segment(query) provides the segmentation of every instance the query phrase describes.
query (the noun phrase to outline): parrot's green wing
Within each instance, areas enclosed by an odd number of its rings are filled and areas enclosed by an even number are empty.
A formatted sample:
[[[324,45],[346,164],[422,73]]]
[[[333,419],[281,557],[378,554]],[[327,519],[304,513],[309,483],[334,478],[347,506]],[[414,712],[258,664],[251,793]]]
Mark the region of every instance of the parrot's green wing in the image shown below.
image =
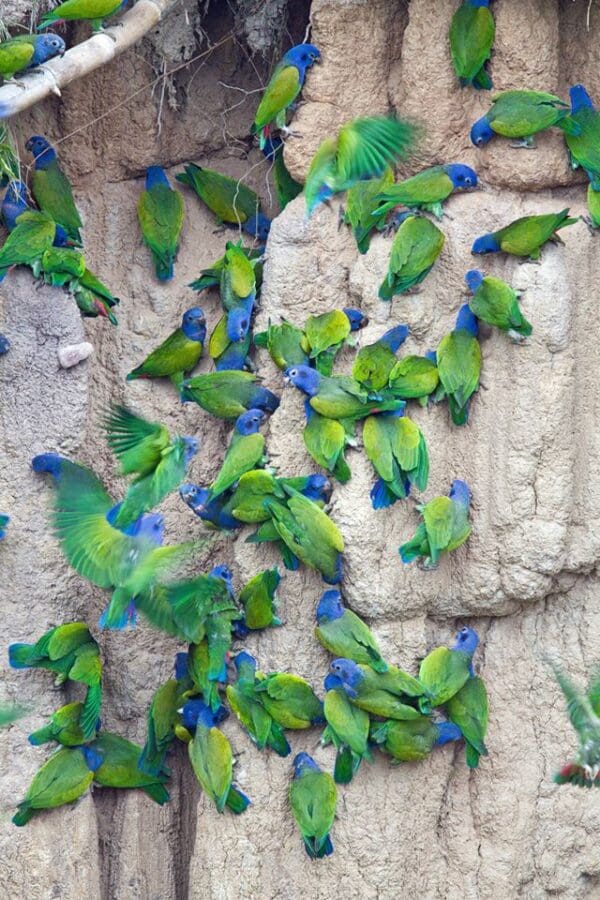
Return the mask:
[[[379,199],[382,193],[393,185],[394,177],[392,169],[387,167],[381,177],[359,182],[348,190],[344,220],[351,227],[360,253],[366,253],[369,246],[371,232],[376,226],[375,213],[379,205]]]
[[[9,79],[16,73],[27,67],[35,51],[33,37],[28,36],[25,40],[15,38],[4,41],[0,44],[0,75],[5,79]]]
[[[42,639],[44,642],[45,650],[50,660],[56,660],[66,656],[78,648],[93,641],[92,637],[86,624],[82,622],[76,622],[59,626],[47,633],[47,640]],[[37,648],[41,642],[38,642]]]
[[[558,123],[565,116],[569,106],[558,97],[549,93],[524,90],[507,91],[492,97],[493,105],[488,115],[492,130],[503,136],[516,138],[529,136]]]
[[[439,374],[436,364],[425,357],[411,355],[403,358],[396,363],[389,376],[390,389],[400,398],[411,399],[426,397],[435,391],[439,381]]]
[[[258,701],[246,695],[243,690],[235,685],[228,685],[226,689],[227,698],[231,708],[238,719],[247,731],[249,735],[259,749],[264,749],[269,739],[272,724],[272,720],[269,714]]]
[[[248,435],[240,435],[236,433],[231,441],[219,473],[211,486],[211,499],[217,497],[239,480],[240,476],[253,469],[259,464],[263,456],[265,444],[265,438],[259,433]]]
[[[231,497],[230,505],[234,516],[242,522],[251,523],[265,522],[270,517],[264,505],[264,499],[269,495],[277,494],[281,497],[285,496],[282,490],[278,490],[276,478],[269,472],[255,469],[242,475],[234,492]]]
[[[187,380],[184,384],[183,393],[187,399],[192,399],[208,412],[218,417],[228,419],[235,419],[249,408],[248,404],[252,395],[257,380],[256,376],[248,372],[236,371],[221,371],[196,376]]]
[[[174,726],[178,721],[178,715],[177,711],[180,700],[179,685],[176,679],[169,679],[157,688],[153,696],[147,715],[147,738],[140,757],[139,766],[142,771],[157,774],[163,766],[166,753],[175,736]]]
[[[600,718],[600,671],[592,678],[588,693],[588,697],[596,715]]]
[[[244,610],[244,621],[247,627],[253,630],[265,628],[272,624],[278,624],[279,620],[276,616],[276,591],[281,579],[277,567],[258,573],[245,584],[239,594],[238,599]]]
[[[162,184],[156,184],[149,190],[144,191],[141,195],[138,202],[138,218],[144,241],[151,251],[155,258],[157,271],[157,275],[165,277],[170,271],[177,254],[179,236],[183,225],[184,209],[183,197],[176,191]]]
[[[568,217],[569,209],[567,208],[558,213],[552,214],[527,216],[516,220],[494,233],[503,251],[518,256],[529,256],[536,259],[539,255],[539,250],[548,240],[557,238],[555,232],[576,222],[577,219]]]
[[[454,518],[454,508],[453,501],[448,497],[437,497],[427,503],[423,510],[423,517],[428,539],[432,552],[432,560],[436,557],[438,552],[445,549],[448,545],[452,536],[452,529]]]
[[[289,791],[290,805],[308,853],[313,858],[319,858],[325,854],[328,841],[328,835],[334,821],[337,801],[337,791],[333,779],[329,773],[316,771],[307,773],[292,781]]]
[[[42,169],[34,169],[31,178],[32,193],[40,209],[55,221],[63,226],[72,240],[78,244],[82,243],[79,229],[82,227],[82,222],[74,200],[71,184],[55,159]]]
[[[378,391],[387,387],[391,373],[397,362],[396,356],[391,349],[382,343],[377,342],[361,348],[355,358],[352,371],[352,377],[360,383],[367,391]]]
[[[313,411],[303,431],[304,442],[307,450],[316,463],[335,475],[342,484],[346,482],[351,478],[351,473],[344,457],[344,450],[350,439],[345,425],[342,421],[330,419]]]
[[[115,406],[106,418],[106,428],[108,444],[121,463],[121,474],[136,473],[141,476],[151,473],[161,461],[165,450],[170,442],[169,432],[165,427],[157,423],[149,422],[122,406]]]
[[[328,724],[343,744],[347,744],[353,751],[361,756],[370,757],[370,752],[368,748],[369,725],[370,723],[369,716],[366,712],[351,704],[344,690],[331,690],[326,693],[324,701],[324,714]]]
[[[448,334],[441,340],[437,352],[437,364],[439,377],[446,394],[452,396],[460,408],[464,408],[472,395],[478,389],[481,366],[481,351],[478,339],[464,329],[459,329]]]
[[[597,732],[600,728],[600,722],[594,711],[590,698],[577,689],[572,682],[557,666],[553,666],[555,677],[567,702],[567,710],[572,727],[577,732],[581,745],[585,742],[586,738],[590,732]]]
[[[221,298],[225,309],[230,309],[237,298],[245,298],[255,291],[256,285],[254,267],[241,246],[228,242],[225,256],[225,261],[221,277]]]
[[[318,201],[322,186],[334,182],[336,173],[336,159],[337,143],[335,138],[326,138],[321,143],[311,161],[305,180],[304,192],[307,208],[309,212],[313,210]]]
[[[16,227],[9,234],[0,251],[0,276],[2,276],[9,267],[16,265],[30,265],[41,259],[43,252],[51,247],[55,237],[56,226],[53,220],[43,213],[32,210],[23,213],[18,217]]]
[[[419,679],[426,691],[432,707],[447,703],[463,686],[469,677],[469,665],[468,658],[462,654],[444,647],[438,647],[427,655],[421,664],[419,672]]]
[[[393,294],[401,293],[414,286],[424,279],[439,255],[445,243],[445,235],[428,219],[421,216],[409,216],[400,226],[392,244],[387,276],[380,287],[379,296],[383,299],[390,299]]]
[[[141,377],[168,377],[177,373],[189,371],[195,367],[202,354],[203,346],[201,342],[188,339],[180,327],[178,328],[158,347],[148,355],[141,365],[137,367],[127,376],[127,380],[132,380]]]
[[[279,325],[269,325],[267,331],[255,335],[254,340],[256,345],[267,349],[274,363],[282,370],[291,366],[308,364],[307,348],[305,346],[305,338],[302,330],[288,322],[284,321]]]
[[[275,721],[284,728],[297,729],[307,728],[316,720],[322,720],[322,703],[316,696],[311,686],[301,677],[286,673],[275,673],[257,682],[256,689],[264,706]]]
[[[381,203],[377,207],[377,218],[400,204],[409,208],[439,203],[449,197],[453,189],[453,182],[440,165],[429,168],[422,172],[397,184],[392,184],[385,190],[381,191],[377,199]]]
[[[156,466],[152,472],[135,480],[128,490],[115,521],[119,527],[134,522],[139,516],[155,507],[183,482],[187,468],[185,444],[183,438],[178,438],[163,451]]]
[[[365,117],[353,120],[342,127],[338,135],[336,161],[337,166],[336,181],[338,190],[343,190],[362,180],[381,176],[387,167],[399,159],[407,157],[414,147],[417,134],[415,127],[407,122],[392,118],[380,117]]]
[[[204,791],[214,802],[219,812],[223,811],[232,782],[233,772],[233,753],[228,739],[216,728],[206,729],[198,726],[194,739],[188,744],[189,756],[193,769],[200,784]]]
[[[480,71],[490,56],[495,34],[495,23],[492,13],[488,7],[484,6],[478,7],[463,3],[456,11],[451,22],[449,34],[451,55],[457,76],[463,83],[471,83],[479,75]],[[492,83],[488,81],[483,86],[490,88]]]
[[[482,679],[476,676],[469,678],[465,685],[447,702],[446,709],[449,719],[459,727],[467,743],[467,762],[470,768],[477,767],[480,755],[489,755],[485,743],[488,721],[488,701],[486,688]]]
[[[255,116],[253,131],[257,132],[272,121],[284,110],[288,108],[300,92],[301,86],[299,72],[295,65],[279,65],[274,72],[262,97]]]
[[[20,826],[25,825],[32,816],[34,810],[55,808],[73,802],[83,795],[93,780],[93,773],[89,770],[82,753],[79,749],[63,748],[53,754],[36,773],[27,791],[25,798],[19,805],[18,811],[13,818],[13,824]]]

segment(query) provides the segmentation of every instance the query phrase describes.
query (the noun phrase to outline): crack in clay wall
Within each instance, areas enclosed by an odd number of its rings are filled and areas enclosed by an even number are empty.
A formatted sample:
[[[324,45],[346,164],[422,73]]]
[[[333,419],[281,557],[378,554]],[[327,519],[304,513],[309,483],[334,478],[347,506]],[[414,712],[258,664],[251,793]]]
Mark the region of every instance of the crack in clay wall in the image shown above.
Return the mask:
[[[361,451],[349,451],[353,480],[334,492],[332,509],[347,541],[346,598],[368,620],[386,655],[407,668],[467,618],[483,636],[479,667],[491,694],[490,755],[473,774],[466,769],[462,748],[447,747],[420,764],[393,768],[381,757],[341,792],[333,858],[316,866],[307,861],[287,807],[288,763],[256,751],[234,721],[224,725],[238,756],[236,779],[254,802],[244,817],[219,816],[197,788],[183,750],[173,758],[172,803],[158,809],[143,794],[94,791],[74,807],[43,815],[19,832],[9,822],[8,804],[20,796],[44,756],[25,739],[67,696],[45,672],[2,672],[2,693],[33,704],[39,713],[0,735],[0,894],[9,899],[191,900],[377,898],[600,898],[600,809],[596,796],[552,785],[551,774],[574,746],[562,701],[541,658],[548,653],[582,683],[600,657],[600,610],[597,568],[600,552],[599,405],[597,385],[599,242],[580,224],[563,232],[565,245],[545,249],[541,266],[500,259],[486,260],[484,268],[526,290],[523,306],[535,332],[523,348],[494,333],[483,341],[483,382],[468,429],[450,429],[445,408],[414,412],[429,441],[432,465],[428,496],[445,489],[452,477],[466,476],[474,489],[474,534],[469,543],[432,574],[402,567],[396,550],[416,523],[412,504],[398,504],[386,514],[372,512],[367,496],[373,476]],[[198,434],[203,442],[190,474],[203,483],[217,472],[229,428],[192,405],[181,406],[169,385],[123,382],[126,374],[197,298],[185,285],[222,252],[224,237],[190,194],[186,193],[186,223],[175,283],[157,284],[138,236],[135,209],[145,165],[161,161],[174,175],[189,158],[239,176],[258,163],[249,180],[266,197],[264,165],[247,140],[255,96],[225,114],[240,98],[218,82],[258,88],[258,76],[234,42],[174,82],[180,110],[165,107],[161,135],[156,132],[157,98],[144,93],[60,148],[83,211],[90,264],[122,297],[119,329],[80,319],[73,301],[58,290],[37,289],[26,272],[11,274],[0,293],[4,327],[14,346],[2,362],[0,505],[14,516],[2,552],[0,656],[11,640],[33,638],[55,623],[82,617],[95,624],[106,597],[69,570],[46,526],[50,489],[28,469],[33,453],[57,449],[94,467],[116,494],[122,487],[97,424],[108,403],[124,399],[177,432]],[[291,204],[272,226],[258,328],[282,314],[295,323],[332,306],[359,305],[372,317],[362,343],[401,320],[412,327],[407,353],[433,347],[455,319],[473,237],[523,214],[570,206],[575,214],[585,211],[582,178],[569,172],[560,135],[541,135],[536,153],[510,151],[500,141],[477,153],[468,143],[468,125],[484,110],[488,97],[459,90],[449,68],[445,38],[454,3],[445,0],[313,0],[313,39],[323,50],[323,64],[311,72],[287,150],[288,165],[300,177],[321,137],[351,116],[393,109],[424,120],[428,132],[415,165],[459,160],[477,167],[485,189],[451,199],[442,227],[448,239],[441,258],[419,293],[383,308],[375,294],[387,264],[390,240],[377,236],[367,257],[359,257],[348,233],[337,230],[337,208],[322,208],[307,224],[301,198]],[[495,0],[498,36],[491,70],[498,89],[526,86],[564,92],[570,82],[581,79],[600,100],[596,45],[600,11],[592,9],[592,33],[585,32],[586,0]],[[104,724],[142,742],[149,696],[169,672],[176,644],[141,623],[135,633],[99,635],[106,671]],[[22,142],[30,133],[68,134],[154,77],[144,45],[15,123]],[[293,669],[319,686],[328,658],[312,637],[314,609],[323,584],[305,571],[285,577],[280,589],[284,627],[248,641],[264,669]],[[271,458],[285,475],[312,468],[301,439],[302,404],[261,350],[256,360],[268,386],[284,393],[266,434]],[[234,564],[236,586],[276,558],[245,543],[218,536],[198,567],[222,560]],[[174,496],[164,504],[170,540],[199,534],[196,521]],[[94,344],[95,356],[71,371],[58,369],[56,348],[85,338]],[[213,4],[202,25],[215,42],[232,27],[228,12]],[[329,767],[333,759],[312,733],[291,736],[292,750],[307,749]],[[201,298],[211,327],[220,315],[217,295]]]

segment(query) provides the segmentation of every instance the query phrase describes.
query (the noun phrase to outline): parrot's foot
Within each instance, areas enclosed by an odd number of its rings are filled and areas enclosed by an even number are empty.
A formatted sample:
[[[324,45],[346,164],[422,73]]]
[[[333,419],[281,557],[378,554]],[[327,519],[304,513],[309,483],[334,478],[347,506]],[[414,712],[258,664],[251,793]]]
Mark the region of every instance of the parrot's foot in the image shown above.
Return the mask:
[[[598,226],[595,225],[592,220],[590,216],[581,216],[582,220],[586,225],[592,236],[596,236],[598,233]]]
[[[417,564],[417,568],[418,568],[422,571],[433,571],[439,568],[439,563],[434,564],[430,561],[428,562],[420,560]]]
[[[537,149],[534,144],[533,139],[529,138],[525,138],[521,140],[511,143],[509,146],[514,149],[524,149],[533,150]]]
[[[420,294],[422,292],[422,288],[419,286],[414,286],[407,289],[407,290],[403,292],[404,294],[412,296]]]
[[[582,767],[585,774],[586,779],[593,783],[600,771],[600,765],[591,766],[587,764]]]
[[[286,138],[289,137],[302,138],[302,134],[289,128],[288,126],[282,126],[280,129],[281,134]]]
[[[16,86],[22,89],[26,90],[27,86],[20,81],[14,77],[4,80],[3,84],[6,85]]]
[[[526,345],[527,341],[526,337],[513,331],[509,330],[508,334],[512,343],[521,346]]]
[[[345,216],[345,209],[343,205],[340,205],[338,212],[338,217],[337,230],[340,231],[344,224]]]

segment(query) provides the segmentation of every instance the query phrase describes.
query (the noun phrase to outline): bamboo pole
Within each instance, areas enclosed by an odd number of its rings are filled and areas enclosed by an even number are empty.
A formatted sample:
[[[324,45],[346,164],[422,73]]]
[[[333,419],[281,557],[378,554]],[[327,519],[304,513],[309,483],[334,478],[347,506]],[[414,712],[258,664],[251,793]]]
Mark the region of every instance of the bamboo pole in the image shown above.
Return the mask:
[[[179,0],[138,0],[134,7],[121,18],[118,23],[95,35],[68,50],[62,58],[55,58],[18,79],[19,84],[6,84],[0,87],[0,119],[9,119],[54,93],[60,97],[62,88],[104,65],[135,44],[159,22]]]

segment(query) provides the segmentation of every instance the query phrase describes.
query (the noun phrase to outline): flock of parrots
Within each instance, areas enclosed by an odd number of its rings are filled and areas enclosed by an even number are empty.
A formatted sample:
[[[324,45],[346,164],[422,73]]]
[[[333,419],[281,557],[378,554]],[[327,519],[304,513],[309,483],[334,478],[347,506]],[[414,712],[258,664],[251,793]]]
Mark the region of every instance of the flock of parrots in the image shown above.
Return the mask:
[[[352,477],[344,450],[356,444],[356,426],[363,421],[362,443],[376,475],[370,501],[379,510],[427,487],[429,464],[425,436],[406,414],[407,402],[447,402],[453,424],[465,425],[482,368],[477,322],[488,322],[522,342],[533,330],[519,308],[517,291],[501,280],[473,269],[464,278],[472,296],[434,352],[397,357],[409,327],[397,325],[356,352],[351,377],[333,374],[337,355],[367,322],[360,310],[345,308],[310,316],[301,328],[284,320],[253,336],[252,319],[261,286],[264,244],[271,226],[256,194],[241,182],[191,163],[176,179],[191,188],[220,224],[233,225],[255,239],[252,248],[228,241],[224,254],[190,285],[197,292],[218,288],[224,312],[208,341],[202,308],[189,307],[176,329],[126,379],[169,378],[181,398],[234,425],[219,473],[207,488],[186,482],[186,473],[199,444],[120,406],[112,407],[104,422],[107,441],[129,485],[123,501],[115,502],[93,471],[50,451],[32,459],[33,470],[50,475],[53,485],[52,525],[66,559],[86,580],[110,592],[100,627],[119,629],[134,623],[139,611],[156,627],[189,645],[176,655],[174,673],[155,693],[148,712],[146,744],[140,747],[101,728],[102,666],[98,645],[84,622],[53,627],[34,644],[12,644],[8,654],[13,668],[42,668],[86,687],[85,700],[65,705],[28,738],[35,746],[53,741],[61,745],[35,776],[12,821],[22,826],[41,810],[73,802],[92,786],[141,789],[160,805],[169,799],[167,754],[175,740],[186,742],[194,774],[219,811],[243,812],[251,801],[233,782],[234,751],[219,725],[232,711],[257,747],[285,756],[291,752],[285,731],[323,726],[322,741],[336,749],[333,777],[303,751],[295,756],[288,798],[308,854],[315,859],[330,854],[338,784],[347,784],[377,747],[395,763],[422,759],[437,746],[463,739],[470,768],[486,753],[488,706],[485,686],[472,667],[479,636],[470,627],[461,628],[451,648],[437,647],[422,660],[416,677],[385,661],[370,629],[342,600],[344,538],[326,511],[333,484],[322,472],[287,478],[271,469],[261,428],[280,400],[260,383],[250,356],[253,346],[266,350],[289,382],[305,396],[305,447],[318,466],[341,483]],[[378,292],[384,302],[417,286],[427,276],[444,246],[444,234],[424,212],[442,219],[444,203],[455,190],[476,188],[478,175],[465,164],[437,165],[395,184],[392,165],[410,154],[421,132],[415,124],[377,115],[351,121],[321,143],[302,186],[285,169],[282,137],[309,68],[321,58],[317,47],[303,43],[286,52],[263,93],[252,129],[271,167],[281,208],[303,191],[308,214],[337,194],[348,192],[342,219],[351,229],[360,253],[366,253],[374,232],[395,229],[388,269]],[[257,527],[249,542],[274,544],[289,571],[302,564],[319,572],[328,586],[317,605],[315,636],[333,658],[321,700],[306,680],[290,673],[263,673],[247,650],[232,654],[232,645],[256,630],[282,625],[277,613],[278,568],[259,572],[236,593],[229,568],[217,565],[210,573],[174,581],[172,573],[207,540],[165,546],[162,516],[151,511],[174,490],[209,530],[233,531],[249,524]],[[29,187],[17,178],[9,181],[1,209],[8,236],[0,251],[0,281],[17,265],[29,266],[35,277],[70,290],[84,316],[106,316],[115,325],[117,298],[88,270],[82,250],[82,224],[70,186],[53,147],[36,135],[26,143],[34,161]],[[497,133],[531,147],[533,134],[555,125],[563,130],[572,160],[588,173],[591,224],[600,225],[600,118],[583,86],[571,88],[571,107],[552,94],[512,90],[496,96],[489,112],[472,126],[471,140],[481,147]],[[430,568],[469,538],[471,494],[466,482],[455,479],[448,494],[420,505],[421,521],[413,537],[400,548],[401,559]],[[162,167],[152,166],[138,204],[139,226],[159,280],[172,279],[184,214],[183,196],[172,188]],[[485,67],[493,45],[494,21],[487,0],[466,0],[454,14],[449,35],[452,60],[462,84],[488,90],[492,84]],[[580,744],[576,758],[555,777],[558,782],[600,787],[600,680],[584,696],[555,668]],[[537,260],[544,244],[573,222],[566,211],[522,218],[475,240],[472,253],[504,252]],[[7,79],[64,51],[62,38],[45,32],[0,43],[0,73]],[[43,18],[41,28],[60,19],[90,19],[94,28],[124,4],[110,0],[68,0]],[[216,370],[211,374],[192,375],[206,345]],[[0,724],[8,724],[26,711],[2,707]],[[9,520],[2,516],[0,538]]]

